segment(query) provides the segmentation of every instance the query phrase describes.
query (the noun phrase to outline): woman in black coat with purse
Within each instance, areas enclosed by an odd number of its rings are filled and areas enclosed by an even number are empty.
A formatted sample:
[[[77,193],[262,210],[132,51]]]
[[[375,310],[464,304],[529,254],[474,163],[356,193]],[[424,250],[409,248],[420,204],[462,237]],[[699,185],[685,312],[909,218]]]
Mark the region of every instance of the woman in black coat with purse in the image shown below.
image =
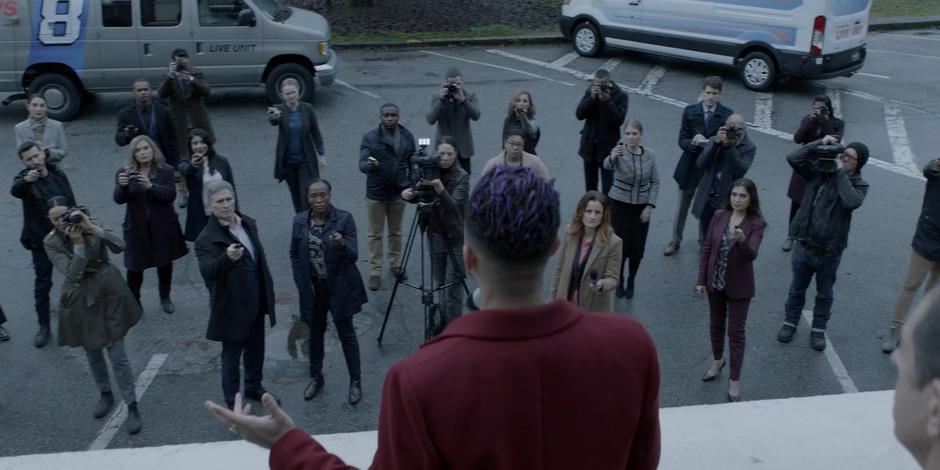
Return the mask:
[[[170,299],[173,267],[171,263],[188,252],[173,204],[176,197],[176,188],[173,167],[165,163],[162,153],[148,136],[137,136],[130,143],[132,153],[128,163],[117,171],[115,189],[113,195],[115,203],[127,205],[123,228],[123,237],[126,244],[125,259],[128,286],[135,298],[140,299],[140,290],[143,280],[143,270],[157,266],[161,307],[167,313],[172,313],[176,310]]]
[[[199,128],[189,131],[190,159],[184,159],[179,162],[177,169],[186,180],[189,189],[188,198],[185,237],[186,241],[195,241],[199,234],[205,226],[211,212],[208,202],[206,189],[213,183],[219,181],[225,181],[235,187],[232,170],[229,161],[224,157],[216,153],[210,132]]]
[[[270,125],[278,127],[278,136],[274,175],[278,183],[287,179],[295,214],[308,209],[306,190],[311,181],[320,177],[320,169],[327,165],[326,152],[315,113],[311,105],[300,101],[299,86],[295,80],[289,79],[282,83],[281,94],[285,102],[268,108]]]
[[[325,384],[322,372],[327,313],[331,313],[342,347],[350,378],[349,399],[350,404],[357,404],[362,396],[359,346],[352,318],[367,301],[364,284],[356,264],[358,255],[357,230],[352,214],[331,206],[331,186],[326,180],[318,179],[311,182],[307,191],[310,210],[297,214],[294,219],[290,249],[290,257],[294,280],[298,288],[301,316],[310,328],[309,348],[311,381],[304,390],[304,400],[313,399]]]

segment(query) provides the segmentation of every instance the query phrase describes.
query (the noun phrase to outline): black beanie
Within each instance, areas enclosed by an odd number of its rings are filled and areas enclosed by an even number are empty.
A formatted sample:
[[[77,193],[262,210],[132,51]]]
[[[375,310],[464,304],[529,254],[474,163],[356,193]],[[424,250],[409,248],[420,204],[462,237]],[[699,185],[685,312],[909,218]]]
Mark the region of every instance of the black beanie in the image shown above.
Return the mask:
[[[869,155],[869,151],[868,147],[864,144],[859,142],[853,142],[846,145],[846,148],[850,148],[855,150],[857,154],[858,158],[858,165],[856,171],[860,171],[867,162]]]

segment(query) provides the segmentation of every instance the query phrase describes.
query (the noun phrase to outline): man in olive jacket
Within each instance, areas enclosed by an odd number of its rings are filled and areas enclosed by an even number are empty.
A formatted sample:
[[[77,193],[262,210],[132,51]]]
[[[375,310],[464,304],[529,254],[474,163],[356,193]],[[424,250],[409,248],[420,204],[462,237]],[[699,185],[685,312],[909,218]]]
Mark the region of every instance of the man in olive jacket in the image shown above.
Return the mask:
[[[262,385],[262,371],[264,356],[264,315],[269,316],[271,328],[275,325],[275,301],[272,279],[258,233],[257,223],[253,219],[235,212],[235,195],[231,185],[223,181],[212,184],[207,190],[212,213],[205,227],[195,242],[195,250],[202,276],[210,293],[210,317],[206,335],[207,339],[222,342],[221,366],[224,397],[229,408],[233,408],[236,394],[239,390],[239,362],[244,353],[245,385],[243,396],[258,401],[265,391]]]

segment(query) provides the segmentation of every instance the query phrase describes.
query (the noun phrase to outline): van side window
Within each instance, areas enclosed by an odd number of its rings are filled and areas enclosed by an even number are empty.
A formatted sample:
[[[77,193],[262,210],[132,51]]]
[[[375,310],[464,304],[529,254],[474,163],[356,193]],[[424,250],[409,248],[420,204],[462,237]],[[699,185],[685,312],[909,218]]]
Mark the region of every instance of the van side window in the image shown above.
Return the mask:
[[[199,22],[201,26],[237,26],[239,12],[243,9],[248,7],[240,0],[198,0],[198,6]]]
[[[128,27],[132,25],[132,9],[130,0],[114,0],[110,1],[101,1],[102,13],[102,25],[105,27]]]
[[[181,20],[182,7],[181,0],[141,0],[141,22],[144,27],[170,27],[179,25]]]

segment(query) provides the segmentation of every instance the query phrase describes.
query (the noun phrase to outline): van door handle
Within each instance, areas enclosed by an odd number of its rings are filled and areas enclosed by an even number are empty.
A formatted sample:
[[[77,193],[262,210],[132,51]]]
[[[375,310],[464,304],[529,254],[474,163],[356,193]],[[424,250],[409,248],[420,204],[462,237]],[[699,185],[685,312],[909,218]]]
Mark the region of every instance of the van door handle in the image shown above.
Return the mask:
[[[8,17],[7,22],[8,24],[15,25],[19,24],[19,18],[15,16],[11,17]]]
[[[201,42],[196,42],[196,53],[202,55],[200,54],[204,54],[203,47],[203,43]]]
[[[144,55],[149,56],[153,55],[152,54],[151,47],[150,43],[143,43],[143,49]]]
[[[636,0],[631,2],[630,1],[629,5],[634,6],[639,6],[641,2],[641,0]]]

